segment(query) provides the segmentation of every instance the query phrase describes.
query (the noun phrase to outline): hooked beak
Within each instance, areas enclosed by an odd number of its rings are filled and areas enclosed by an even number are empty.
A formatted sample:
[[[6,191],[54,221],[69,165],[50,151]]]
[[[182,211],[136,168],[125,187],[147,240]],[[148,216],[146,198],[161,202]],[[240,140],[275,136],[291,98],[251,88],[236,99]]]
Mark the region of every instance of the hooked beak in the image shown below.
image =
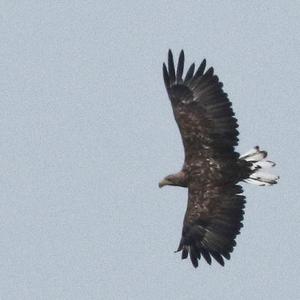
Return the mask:
[[[171,183],[169,180],[165,179],[164,179],[160,181],[159,184],[159,188],[161,188],[166,185],[170,185]]]

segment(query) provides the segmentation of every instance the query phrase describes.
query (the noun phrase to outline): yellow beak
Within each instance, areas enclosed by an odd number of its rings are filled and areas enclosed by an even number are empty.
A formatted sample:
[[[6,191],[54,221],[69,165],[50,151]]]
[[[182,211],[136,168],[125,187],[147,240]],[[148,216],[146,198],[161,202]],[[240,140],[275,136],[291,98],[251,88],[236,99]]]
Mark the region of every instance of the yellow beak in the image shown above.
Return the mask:
[[[159,188],[161,188],[166,185],[170,185],[171,183],[169,180],[165,179],[164,179],[160,181],[159,184]]]

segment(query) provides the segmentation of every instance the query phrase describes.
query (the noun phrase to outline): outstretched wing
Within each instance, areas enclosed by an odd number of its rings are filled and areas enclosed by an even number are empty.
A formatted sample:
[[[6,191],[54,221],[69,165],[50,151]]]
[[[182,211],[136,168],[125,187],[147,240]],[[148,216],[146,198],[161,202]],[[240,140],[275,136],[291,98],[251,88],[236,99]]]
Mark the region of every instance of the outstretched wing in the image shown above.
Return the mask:
[[[241,186],[234,184],[228,184],[223,186],[208,182],[204,186],[199,176],[192,176],[191,181],[189,184],[188,205],[183,224],[182,237],[179,246],[178,251],[182,251],[182,259],[186,259],[189,255],[194,267],[198,267],[198,261],[202,256],[210,265],[212,257],[223,266],[224,264],[224,258],[230,259],[230,254],[236,244],[235,239],[237,234],[239,234],[243,218],[245,202],[245,198],[242,194],[242,190]]]
[[[204,59],[195,73],[195,64],[192,64],[188,70],[183,80],[184,60],[184,52],[181,51],[178,62],[177,71],[175,69],[172,52],[169,49],[168,58],[168,68],[163,63],[163,73],[165,85],[172,104],[173,112],[181,134],[185,152],[185,156],[186,162],[195,152],[200,153],[209,149],[212,155],[224,157],[235,157],[239,156],[234,152],[234,147],[238,142],[237,120],[233,117],[234,113],[231,107],[232,105],[227,96],[222,89],[223,85],[216,76],[212,67],[205,72],[206,61]]]

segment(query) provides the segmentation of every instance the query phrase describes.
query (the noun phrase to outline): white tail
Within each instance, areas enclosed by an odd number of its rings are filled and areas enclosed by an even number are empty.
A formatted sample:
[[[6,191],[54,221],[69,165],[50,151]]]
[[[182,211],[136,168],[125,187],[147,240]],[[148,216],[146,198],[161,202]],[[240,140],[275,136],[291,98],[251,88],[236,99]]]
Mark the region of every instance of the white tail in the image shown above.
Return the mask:
[[[270,172],[270,169],[275,166],[275,163],[271,161],[266,160],[267,154],[267,152],[259,149],[259,146],[257,146],[252,149],[243,155],[240,156],[240,159],[242,159],[252,163],[251,169],[253,170],[253,173],[246,179],[244,181],[255,185],[264,186],[269,186],[277,183],[279,179],[279,176],[275,175]]]

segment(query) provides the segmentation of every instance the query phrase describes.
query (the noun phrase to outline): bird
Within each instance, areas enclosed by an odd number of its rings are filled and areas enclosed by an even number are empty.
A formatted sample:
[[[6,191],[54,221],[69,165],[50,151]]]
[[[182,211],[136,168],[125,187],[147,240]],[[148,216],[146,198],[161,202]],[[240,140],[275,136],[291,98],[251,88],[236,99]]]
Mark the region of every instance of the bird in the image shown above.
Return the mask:
[[[180,132],[184,150],[184,160],[182,168],[179,172],[164,177],[159,183],[160,188],[167,185],[187,188],[188,192],[187,208],[184,217],[181,237],[178,249],[174,252],[181,252],[181,259],[190,258],[192,265],[197,268],[201,257],[210,265],[214,260],[224,267],[225,259],[229,260],[236,244],[236,238],[243,226],[242,222],[246,203],[241,182],[245,182],[260,186],[270,186],[278,183],[279,177],[270,172],[275,163],[267,159],[267,152],[256,146],[241,156],[235,149],[238,144],[238,124],[228,96],[223,90],[223,84],[215,73],[213,67],[206,69],[206,60],[204,59],[196,70],[195,63],[191,64],[183,77],[185,56],[184,51],[180,52],[176,70],[172,53],[169,49],[167,64],[163,63],[163,77],[168,96],[170,100],[174,116]]]

